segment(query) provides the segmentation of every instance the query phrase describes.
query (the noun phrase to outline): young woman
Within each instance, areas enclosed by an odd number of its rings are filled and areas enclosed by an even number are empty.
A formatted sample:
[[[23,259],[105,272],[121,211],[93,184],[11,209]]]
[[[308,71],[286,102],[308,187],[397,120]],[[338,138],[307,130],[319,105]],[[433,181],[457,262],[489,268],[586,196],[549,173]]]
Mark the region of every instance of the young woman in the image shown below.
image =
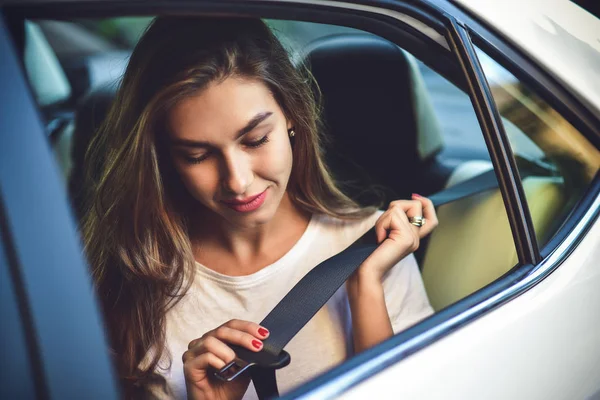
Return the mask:
[[[180,18],[170,17],[156,19],[135,48],[120,88],[106,120],[89,147],[86,157],[82,231],[95,282],[104,310],[117,369],[127,398],[148,396],[202,399],[234,399],[255,397],[248,377],[226,384],[213,380],[210,371],[221,368],[235,357],[229,343],[259,352],[270,332],[257,324],[312,267],[344,249],[375,225],[380,246],[287,346],[293,363],[278,372],[278,385],[283,392],[350,356],[381,341],[432,313],[412,252],[438,222],[431,201],[415,195],[412,200],[393,201],[385,212],[359,207],[337,188],[323,161],[318,108],[308,76],[292,65],[285,50],[262,21],[250,19]],[[419,228],[408,219],[424,216],[427,223]]]

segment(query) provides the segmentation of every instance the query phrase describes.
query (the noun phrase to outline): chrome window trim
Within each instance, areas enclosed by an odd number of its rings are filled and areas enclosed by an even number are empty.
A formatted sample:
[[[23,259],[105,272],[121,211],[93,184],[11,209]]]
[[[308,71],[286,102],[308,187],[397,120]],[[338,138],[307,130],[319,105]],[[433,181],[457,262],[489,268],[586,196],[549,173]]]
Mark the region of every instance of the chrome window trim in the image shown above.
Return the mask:
[[[445,37],[424,23],[415,18],[403,13],[397,11],[379,8],[380,7],[352,3],[327,0],[304,0],[262,0],[269,2],[304,4],[318,6],[323,6],[347,9],[365,12],[387,16],[403,22],[419,31],[449,51],[450,51],[450,47]]]
[[[527,201],[511,146],[485,73],[480,63],[468,32],[453,19],[449,19],[448,32],[449,41],[460,63],[469,86],[469,95],[483,134],[498,181],[519,261],[520,265],[537,264],[541,259],[533,225]]]

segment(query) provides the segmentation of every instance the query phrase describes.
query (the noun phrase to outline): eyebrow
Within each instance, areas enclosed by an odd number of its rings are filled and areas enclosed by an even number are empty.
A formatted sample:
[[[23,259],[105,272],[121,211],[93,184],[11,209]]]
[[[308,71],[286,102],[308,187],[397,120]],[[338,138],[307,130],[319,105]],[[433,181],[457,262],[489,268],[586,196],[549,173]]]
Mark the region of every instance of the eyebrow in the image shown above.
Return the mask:
[[[240,138],[251,131],[262,122],[268,118],[274,113],[271,112],[263,112],[255,115],[246,125],[246,126],[239,130],[236,135],[236,140]],[[206,142],[186,139],[172,139],[171,144],[176,146],[180,146],[196,148],[211,147],[210,143]]]

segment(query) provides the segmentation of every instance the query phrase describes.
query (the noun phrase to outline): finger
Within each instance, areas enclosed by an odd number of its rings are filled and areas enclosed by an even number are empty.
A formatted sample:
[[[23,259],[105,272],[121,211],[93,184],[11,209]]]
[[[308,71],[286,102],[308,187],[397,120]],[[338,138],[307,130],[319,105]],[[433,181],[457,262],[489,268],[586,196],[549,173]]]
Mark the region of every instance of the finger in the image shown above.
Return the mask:
[[[213,336],[208,336],[198,342],[197,346],[194,347],[186,352],[187,353],[194,357],[201,355],[202,353],[209,352],[214,354],[226,363],[231,362],[236,356],[235,352],[223,341]]]
[[[388,210],[399,209],[405,212],[409,217],[413,217],[422,216],[423,206],[421,202],[415,199],[416,200],[399,200],[391,202]]]
[[[385,217],[378,221],[379,226],[376,226],[376,231],[382,232],[386,232],[386,237],[395,241],[403,242],[406,240],[411,241],[419,239],[417,229],[415,226],[410,223],[406,214],[403,210],[403,208],[409,208],[414,206],[405,201],[401,206],[395,205],[390,207],[390,209],[385,213]]]
[[[393,230],[401,230],[401,226],[405,226],[408,231],[415,233],[413,225],[409,223],[406,214],[409,211],[416,215],[420,209],[420,202],[411,200],[400,200],[391,202],[387,210],[380,216],[375,225],[375,230],[378,244],[380,244],[387,238]],[[400,221],[405,222],[407,224],[399,225],[393,221]],[[397,217],[393,218],[394,214]]]
[[[262,340],[267,338],[270,333],[268,329],[254,322],[236,319],[232,319],[223,325],[230,328],[245,332],[252,335],[257,338]]]
[[[413,230],[414,227],[408,222],[408,218],[403,210],[398,207],[393,207],[381,215],[382,219],[378,220],[376,227],[376,231],[389,232],[386,239],[379,246],[376,251],[368,257],[365,263],[373,263],[377,265],[376,269],[383,271],[394,265],[408,254],[415,251],[419,245],[419,237]]]
[[[410,223],[409,219],[407,214],[399,208],[391,209],[391,216],[390,220],[391,222],[389,238],[393,239],[402,243],[411,243],[410,248],[414,251],[418,247],[420,238],[418,232],[419,228]]]
[[[423,207],[421,202],[417,200],[405,200],[403,201],[392,202],[393,209],[400,213],[404,213],[409,219],[415,217],[423,217]],[[419,227],[416,226],[409,222],[410,229],[413,234],[420,237]]]
[[[184,373],[188,378],[191,377],[194,370],[207,370],[211,367],[218,371],[227,365],[223,360],[214,354],[209,352],[206,352],[192,358],[188,358],[184,365]]]
[[[380,244],[388,237],[388,232],[387,227],[391,226],[391,216],[389,211],[386,211],[379,217],[375,224],[375,231],[378,245]]]
[[[263,346],[263,342],[251,334],[237,329],[231,328],[223,324],[222,326],[213,331],[211,336],[213,336],[218,339],[229,344],[234,344],[248,349],[254,351],[260,351]]]
[[[423,209],[423,215],[426,221],[425,225],[421,229],[420,236],[423,237],[429,234],[438,224],[438,220],[436,211],[433,202],[429,199],[425,197],[421,196],[417,194],[412,194],[413,199],[417,200],[422,203]]]
[[[397,206],[397,209],[400,209],[404,211],[408,217],[408,218],[415,217],[422,217],[423,215],[423,206],[421,202],[417,200],[412,200],[404,202],[402,205]]]
[[[200,338],[199,338],[192,340],[188,345],[188,350],[192,349],[194,347],[203,339]]]
[[[433,223],[437,223],[437,218],[435,208],[432,201],[427,198],[414,193],[412,195],[413,199],[421,203],[423,212],[423,216]]]
[[[249,333],[260,339],[266,339],[270,334],[269,330],[257,324],[249,321],[238,320],[234,319],[227,322],[223,325],[236,329],[248,332]],[[188,349],[190,349],[196,345],[202,338],[198,338],[191,341],[188,345]]]

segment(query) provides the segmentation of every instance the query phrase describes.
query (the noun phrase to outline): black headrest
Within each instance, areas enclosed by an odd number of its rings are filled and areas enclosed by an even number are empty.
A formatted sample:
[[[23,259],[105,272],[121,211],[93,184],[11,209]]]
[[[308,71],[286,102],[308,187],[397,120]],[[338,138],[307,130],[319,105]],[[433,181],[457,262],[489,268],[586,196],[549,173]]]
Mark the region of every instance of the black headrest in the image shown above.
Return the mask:
[[[79,215],[80,209],[80,198],[82,194],[83,169],[85,154],[89,144],[95,133],[106,117],[116,93],[117,83],[102,86],[91,91],[84,96],[78,105],[75,118],[75,127],[73,135],[71,151],[72,166],[72,171],[69,180],[69,191],[75,210]]]
[[[371,200],[368,193],[360,194],[370,185],[381,185],[386,188],[384,201],[409,196],[416,180],[414,172],[418,168],[417,131],[415,112],[413,105],[411,71],[405,53],[393,43],[379,37],[367,34],[341,34],[321,38],[309,44],[304,52],[305,59],[318,83],[323,96],[325,122],[328,134],[333,140],[328,149],[328,162],[335,176],[340,182],[355,182],[346,186],[346,192],[363,204]]]

